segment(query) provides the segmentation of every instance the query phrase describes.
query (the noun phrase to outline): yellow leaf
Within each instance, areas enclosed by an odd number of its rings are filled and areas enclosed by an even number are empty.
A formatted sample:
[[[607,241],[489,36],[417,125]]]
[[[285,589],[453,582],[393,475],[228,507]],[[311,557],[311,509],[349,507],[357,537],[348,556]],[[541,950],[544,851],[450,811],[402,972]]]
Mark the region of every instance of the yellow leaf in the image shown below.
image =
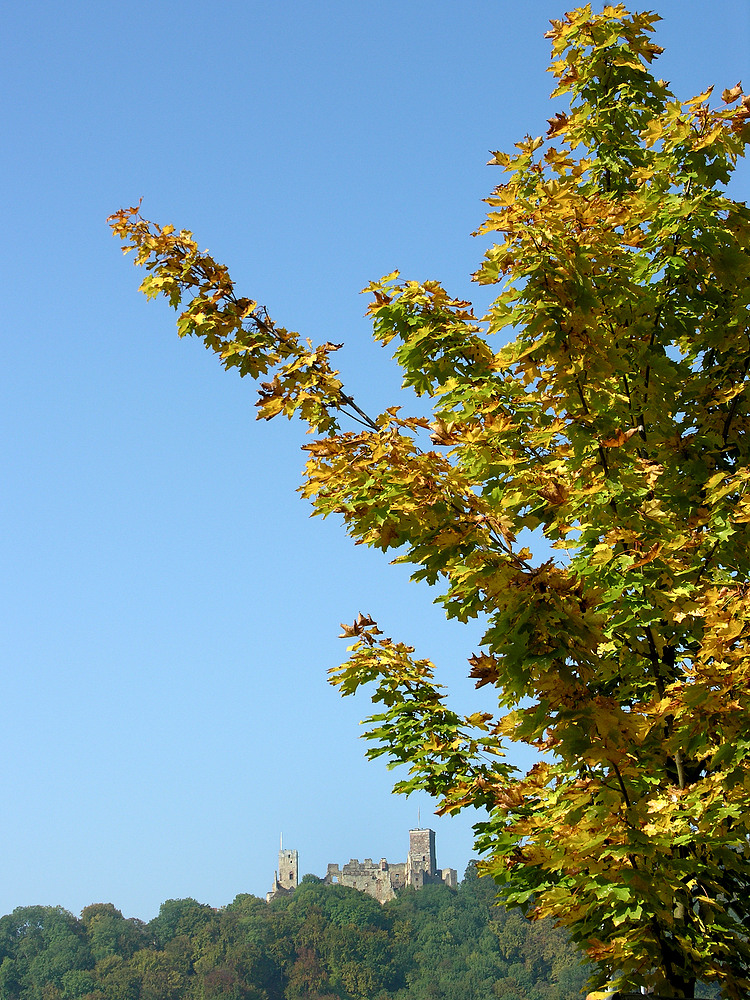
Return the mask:
[[[713,144],[722,134],[724,130],[724,126],[720,123],[695,144],[694,149],[699,150]]]
[[[603,565],[611,561],[614,555],[612,548],[607,543],[600,543],[595,547],[594,552],[590,560],[590,564],[593,566]]]
[[[705,103],[711,95],[714,88],[711,86],[701,94],[684,103],[688,107],[694,107]]]

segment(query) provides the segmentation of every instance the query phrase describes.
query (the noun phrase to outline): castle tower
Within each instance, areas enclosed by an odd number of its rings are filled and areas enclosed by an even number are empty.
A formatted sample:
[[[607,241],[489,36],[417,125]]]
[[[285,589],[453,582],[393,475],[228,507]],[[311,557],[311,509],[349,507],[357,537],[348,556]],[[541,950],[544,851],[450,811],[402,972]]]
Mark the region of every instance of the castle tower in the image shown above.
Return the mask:
[[[435,842],[435,832],[430,829],[414,829],[409,831],[410,844],[407,862],[406,883],[418,889],[426,883],[434,879],[437,874]]]
[[[296,888],[298,884],[298,851],[295,849],[282,849],[279,850],[278,863],[278,883],[283,889],[290,891]]]
[[[275,873],[272,888],[266,895],[266,901],[270,902],[274,898],[292,893],[296,889],[299,879],[298,851],[294,849],[284,849],[281,842],[278,857],[278,869]]]

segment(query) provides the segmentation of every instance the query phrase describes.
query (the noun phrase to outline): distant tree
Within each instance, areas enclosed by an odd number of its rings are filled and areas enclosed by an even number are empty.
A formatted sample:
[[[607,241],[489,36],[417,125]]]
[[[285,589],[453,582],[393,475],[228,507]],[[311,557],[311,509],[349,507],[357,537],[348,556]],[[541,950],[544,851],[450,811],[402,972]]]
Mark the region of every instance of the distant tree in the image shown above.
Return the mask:
[[[213,915],[213,909],[206,904],[202,904],[192,898],[170,899],[161,904],[158,915],[150,921],[147,927],[157,943],[162,948],[175,937],[194,934],[197,928],[211,920]]]
[[[73,969],[63,973],[60,993],[63,1000],[80,1000],[91,995],[96,991],[96,979],[92,970]],[[45,989],[45,1000],[47,1000]]]
[[[136,953],[130,961],[130,965],[140,975],[140,1000],[182,1000],[187,990],[188,978],[183,970],[167,951],[160,952],[149,949],[145,949]]]
[[[478,686],[494,686],[499,713],[455,714],[433,678],[433,667],[362,615],[343,632],[353,640],[349,661],[332,675],[345,695],[370,682],[382,711],[371,719],[372,752],[412,769],[398,790],[426,789],[447,813],[471,806],[485,811],[476,842],[506,901],[536,919],[548,916],[566,926],[595,966],[594,985],[616,988],[647,986],[672,997],[692,997],[699,977],[720,983],[724,996],[739,1000],[750,992],[748,853],[750,849],[750,394],[750,211],[723,191],[750,138],[750,101],[739,84],[724,91],[719,108],[710,104],[711,90],[683,103],[648,68],[661,50],[650,39],[657,16],[608,5],[596,16],[588,4],[552,23],[554,96],[569,99],[552,117],[546,137],[525,137],[512,152],[492,155],[507,177],[491,195],[484,233],[498,234],[475,279],[502,287],[483,322],[435,282],[399,281],[395,273],[369,286],[376,338],[395,347],[405,384],[432,406],[432,419],[404,416],[396,404],[374,419],[347,393],[330,360],[338,344],[311,345],[275,323],[255,301],[237,296],[226,268],[201,251],[190,233],[150,224],[134,208],[116,213],[111,225],[148,271],[141,289],[180,308],[179,335],[198,334],[228,369],[261,378],[260,417],[298,414],[320,438],[310,443],[305,493],[320,514],[339,513],[352,537],[414,565],[414,579],[445,586],[441,599],[449,618],[487,620],[481,649],[468,662]],[[527,743],[545,755],[524,777],[503,761],[502,740]],[[555,556],[535,563],[527,541],[535,536],[553,547]],[[518,963],[518,989],[528,988],[532,971]],[[505,329],[515,338],[498,351],[491,338]],[[359,430],[341,430],[344,417],[358,422]]]
[[[97,987],[104,995],[107,1000],[139,1000],[141,976],[130,964],[129,961],[117,956],[108,956],[98,962],[95,969]]]
[[[93,957],[97,961],[109,955],[119,955],[128,959],[137,951],[147,946],[154,938],[147,931],[145,923],[135,918],[124,918],[121,912],[110,903],[100,903],[86,906],[81,914],[81,919],[86,929],[86,933]]]
[[[279,901],[290,916],[305,918],[310,909],[315,909],[325,916],[327,920],[339,925],[353,925],[361,927],[386,927],[387,919],[382,906],[370,895],[340,884],[328,885],[319,880],[301,883],[294,894]]]
[[[93,969],[94,961],[86,938],[84,925],[71,913],[61,907],[31,906],[17,908],[9,915],[0,918],[0,987],[3,1000],[42,1000],[45,988],[52,987],[60,991],[65,974],[75,970]]]
[[[237,969],[230,966],[219,966],[211,969],[201,978],[191,985],[190,1000],[268,1000],[268,995],[265,990],[244,981]]]

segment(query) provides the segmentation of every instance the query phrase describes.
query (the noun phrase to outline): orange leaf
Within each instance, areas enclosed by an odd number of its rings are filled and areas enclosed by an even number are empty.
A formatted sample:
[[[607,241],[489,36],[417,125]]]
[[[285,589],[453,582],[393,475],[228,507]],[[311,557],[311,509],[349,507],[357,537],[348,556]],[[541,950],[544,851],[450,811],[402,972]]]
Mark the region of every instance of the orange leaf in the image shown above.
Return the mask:
[[[631,428],[626,431],[618,429],[614,435],[601,441],[602,447],[613,448],[620,447],[628,441],[632,436],[638,432],[640,428]]]

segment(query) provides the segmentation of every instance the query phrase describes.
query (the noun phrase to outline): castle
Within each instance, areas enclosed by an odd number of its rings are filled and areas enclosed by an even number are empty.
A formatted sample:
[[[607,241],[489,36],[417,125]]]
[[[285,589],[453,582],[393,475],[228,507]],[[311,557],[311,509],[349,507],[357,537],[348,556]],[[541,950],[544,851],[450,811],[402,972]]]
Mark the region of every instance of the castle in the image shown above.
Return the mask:
[[[326,876],[323,881],[327,884],[338,884],[354,888],[369,894],[382,904],[395,897],[397,888],[410,887],[419,889],[428,884],[443,884],[454,889],[457,885],[457,871],[449,868],[438,869],[436,864],[435,835],[434,830],[417,828],[409,831],[409,850],[406,862],[391,863],[382,858],[377,864],[368,858],[361,862],[353,858],[341,868],[338,864],[328,864]],[[266,895],[266,901],[292,893],[299,882],[298,851],[280,848],[278,864],[272,888]]]

